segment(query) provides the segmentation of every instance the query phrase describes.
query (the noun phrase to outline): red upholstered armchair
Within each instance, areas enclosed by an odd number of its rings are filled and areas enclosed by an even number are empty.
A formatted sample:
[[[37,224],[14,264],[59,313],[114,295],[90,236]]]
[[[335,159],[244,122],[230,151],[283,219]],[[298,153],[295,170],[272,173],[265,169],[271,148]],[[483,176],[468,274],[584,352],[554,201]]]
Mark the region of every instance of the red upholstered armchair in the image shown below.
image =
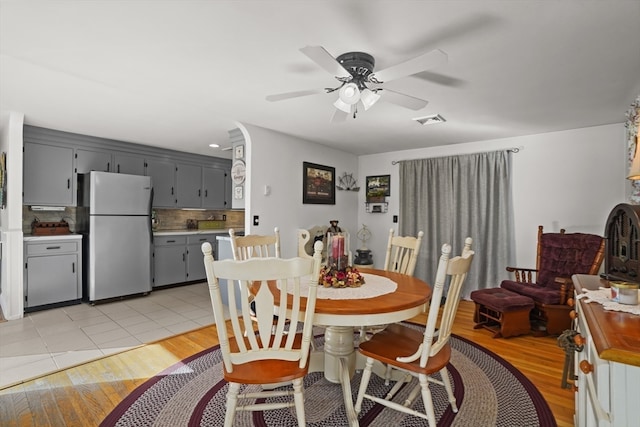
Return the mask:
[[[565,233],[565,229],[557,233],[543,233],[543,227],[539,225],[536,269],[531,269],[512,267],[506,267],[507,271],[515,273],[515,280],[505,280],[500,284],[502,288],[530,297],[535,301],[535,307],[530,314],[533,331],[545,331],[549,334],[556,335],[560,334],[571,326],[571,319],[569,315],[571,308],[566,302],[573,296],[573,284],[571,278],[572,274],[597,274],[604,257],[605,239],[597,235],[581,233]]]

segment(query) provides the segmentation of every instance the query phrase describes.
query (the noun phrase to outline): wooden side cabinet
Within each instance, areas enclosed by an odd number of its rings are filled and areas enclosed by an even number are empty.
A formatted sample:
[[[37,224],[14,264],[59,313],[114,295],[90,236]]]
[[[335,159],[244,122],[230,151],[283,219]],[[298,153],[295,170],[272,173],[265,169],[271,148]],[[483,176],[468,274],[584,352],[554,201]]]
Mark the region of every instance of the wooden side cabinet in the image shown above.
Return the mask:
[[[82,296],[82,235],[69,235],[68,236],[24,237],[24,284],[25,312],[29,312],[49,308],[80,303]]]
[[[575,362],[576,385],[575,406],[575,425],[582,427],[601,427],[638,425],[640,418],[640,407],[638,397],[640,393],[640,316],[619,312],[603,310],[602,305],[595,302],[587,303],[581,300],[575,304],[576,316],[576,326],[583,349],[576,353]],[[581,275],[573,275],[577,295],[581,294],[583,289],[594,290],[608,285],[597,276]]]

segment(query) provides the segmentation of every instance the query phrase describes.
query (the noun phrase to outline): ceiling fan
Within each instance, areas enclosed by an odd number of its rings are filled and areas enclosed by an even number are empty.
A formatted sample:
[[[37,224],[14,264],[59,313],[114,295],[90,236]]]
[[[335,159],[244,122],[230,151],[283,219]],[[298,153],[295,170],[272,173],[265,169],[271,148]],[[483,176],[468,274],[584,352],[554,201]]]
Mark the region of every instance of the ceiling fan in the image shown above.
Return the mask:
[[[429,101],[381,87],[384,83],[406,77],[447,63],[447,54],[438,49],[427,52],[411,59],[379,71],[374,71],[375,60],[372,55],[362,52],[349,52],[342,54],[335,58],[321,46],[306,46],[299,50],[322,68],[333,75],[340,84],[336,87],[289,92],[267,96],[266,100],[271,102],[322,93],[338,92],[338,97],[334,104],[336,109],[330,121],[343,121],[351,114],[355,119],[360,105],[365,111],[372,107],[379,99],[413,110],[423,109]]]

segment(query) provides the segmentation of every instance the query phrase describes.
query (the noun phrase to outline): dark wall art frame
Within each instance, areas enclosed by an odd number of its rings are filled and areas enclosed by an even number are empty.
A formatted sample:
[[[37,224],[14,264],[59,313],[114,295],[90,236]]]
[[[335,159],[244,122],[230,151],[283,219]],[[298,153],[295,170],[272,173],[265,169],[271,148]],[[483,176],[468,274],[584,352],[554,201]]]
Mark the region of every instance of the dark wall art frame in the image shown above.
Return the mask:
[[[379,175],[375,176],[366,176],[366,195],[367,199],[381,197],[390,196],[390,175]]]
[[[335,204],[335,168],[331,167],[307,162],[303,162],[303,204]]]

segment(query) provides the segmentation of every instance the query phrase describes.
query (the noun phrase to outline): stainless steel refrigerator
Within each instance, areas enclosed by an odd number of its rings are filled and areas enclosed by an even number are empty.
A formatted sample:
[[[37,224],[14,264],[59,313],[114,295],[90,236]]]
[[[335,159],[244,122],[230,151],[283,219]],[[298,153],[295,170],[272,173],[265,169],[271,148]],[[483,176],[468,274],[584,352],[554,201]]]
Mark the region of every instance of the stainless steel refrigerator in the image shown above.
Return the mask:
[[[151,292],[152,287],[151,272],[151,248],[152,242],[151,219],[152,189],[150,177],[94,171],[87,174],[78,175],[79,227],[83,229],[84,241],[83,259],[85,276],[83,290],[83,300],[91,302]]]

